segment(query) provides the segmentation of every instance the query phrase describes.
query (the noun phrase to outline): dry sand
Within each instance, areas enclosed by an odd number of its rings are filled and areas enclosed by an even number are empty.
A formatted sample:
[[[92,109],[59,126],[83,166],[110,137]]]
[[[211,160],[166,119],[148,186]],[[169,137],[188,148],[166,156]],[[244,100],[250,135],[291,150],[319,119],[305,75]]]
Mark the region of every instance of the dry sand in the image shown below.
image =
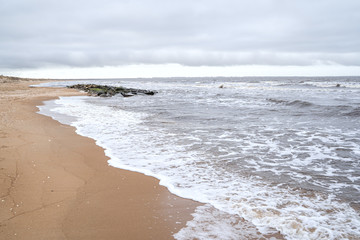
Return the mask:
[[[63,125],[49,118],[36,113],[37,107],[42,101],[62,96],[80,94],[76,91],[67,89],[31,88],[27,86],[40,82],[34,81],[22,81],[18,79],[0,79],[0,235],[0,239],[34,239],[38,240],[65,239],[169,239],[191,219],[191,214],[199,203],[177,197],[158,184],[158,180],[141,174],[118,169],[108,166],[106,157],[102,148],[98,147],[93,140],[77,135],[73,127]]]

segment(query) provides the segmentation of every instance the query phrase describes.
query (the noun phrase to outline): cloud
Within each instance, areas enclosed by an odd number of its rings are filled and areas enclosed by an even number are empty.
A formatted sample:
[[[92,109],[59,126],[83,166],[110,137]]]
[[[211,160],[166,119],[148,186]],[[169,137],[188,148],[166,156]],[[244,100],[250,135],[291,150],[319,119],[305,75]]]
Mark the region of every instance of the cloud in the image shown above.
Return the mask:
[[[256,0],[252,1],[230,0],[176,0],[172,1],[158,0],[149,1],[141,0],[104,0],[100,1],[88,0],[69,1],[39,0],[0,0],[0,68],[34,68],[52,66],[94,67],[136,64],[164,64],[173,63],[188,66],[270,65],[299,66],[322,64],[333,64],[360,66],[360,28],[358,22],[360,22],[360,2],[356,0],[320,0],[316,1],[304,0],[287,1],[283,0]]]

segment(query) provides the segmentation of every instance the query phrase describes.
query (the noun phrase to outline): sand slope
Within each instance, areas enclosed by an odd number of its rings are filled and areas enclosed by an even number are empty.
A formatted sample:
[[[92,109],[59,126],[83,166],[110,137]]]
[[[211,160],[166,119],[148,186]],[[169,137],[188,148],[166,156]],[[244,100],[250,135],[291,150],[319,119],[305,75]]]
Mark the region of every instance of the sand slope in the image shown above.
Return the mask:
[[[191,219],[191,214],[198,203],[179,198],[169,193],[167,189],[158,185],[158,180],[141,174],[118,169],[108,166],[106,157],[102,148],[96,146],[93,140],[77,135],[74,128],[59,123],[49,118],[35,113],[38,105],[44,100],[62,96],[79,94],[76,90],[39,88],[29,88],[28,85],[39,83],[35,81],[22,81],[18,79],[9,79],[0,81],[0,239],[142,239],[168,239]]]

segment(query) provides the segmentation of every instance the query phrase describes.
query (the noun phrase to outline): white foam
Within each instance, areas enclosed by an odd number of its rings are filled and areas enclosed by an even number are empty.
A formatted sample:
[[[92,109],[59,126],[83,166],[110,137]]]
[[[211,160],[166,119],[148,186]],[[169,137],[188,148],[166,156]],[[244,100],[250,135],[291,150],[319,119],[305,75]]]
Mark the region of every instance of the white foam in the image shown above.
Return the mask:
[[[51,112],[72,116],[70,124],[76,127],[79,134],[95,139],[98,145],[104,148],[106,155],[110,156],[109,164],[116,167],[144,173],[155,177],[174,194],[209,204],[217,209],[209,210],[209,205],[203,208],[198,208],[193,221],[188,223],[188,227],[179,232],[176,237],[180,239],[184,239],[195,232],[201,234],[201,239],[208,239],[212,236],[225,239],[235,239],[243,234],[243,228],[235,224],[240,216],[254,224],[262,234],[267,234],[268,229],[275,229],[279,231],[289,239],[343,239],[360,237],[360,218],[358,213],[347,204],[335,200],[331,195],[309,194],[295,189],[285,188],[268,184],[259,177],[254,176],[250,177],[236,175],[217,165],[216,159],[200,153],[195,150],[189,151],[187,145],[179,144],[183,139],[164,129],[154,128],[145,124],[146,118],[152,118],[149,114],[125,111],[118,107],[110,107],[100,102],[104,99],[92,100],[88,97],[64,97],[55,101],[56,107],[52,106]],[[282,149],[273,142],[253,141],[260,138],[255,131],[246,133],[246,138],[242,139],[233,137],[234,142],[242,143],[242,153],[246,153],[250,156],[260,152],[272,152],[284,155],[294,154],[299,150],[286,148]],[[294,158],[290,164],[290,168],[298,169],[311,163],[317,159],[331,156],[331,152],[319,145],[306,148],[312,155],[303,161]],[[193,141],[203,145],[204,150],[213,145],[211,141],[205,140],[198,136],[191,136],[183,134],[187,141]],[[257,161],[249,159],[245,162],[259,170],[263,170],[265,165],[275,167],[276,163],[266,162]],[[318,165],[318,169],[333,174],[335,170]],[[239,154],[239,149],[233,150],[223,156]],[[338,137],[331,139],[324,137],[321,141],[339,141]],[[251,230],[245,233],[251,236],[256,233]],[[298,179],[307,178],[298,172]],[[56,120],[63,121],[58,116],[52,115]],[[209,223],[206,219],[211,219],[211,225],[203,225]],[[207,216],[202,216],[203,212],[207,212]],[[264,129],[264,133],[272,129]],[[209,131],[203,131],[206,135]],[[202,129],[196,132],[201,133]],[[44,108],[39,111],[44,112]]]
[[[197,207],[194,214],[192,214],[194,218],[191,221],[187,222],[186,227],[180,230],[178,233],[174,234],[175,239],[182,240],[187,240],[194,239],[205,240],[218,239],[227,240],[250,239],[263,239],[276,240],[277,238],[269,235],[273,233],[269,231],[267,234],[261,234],[256,227],[243,219],[236,215],[229,214],[221,211],[208,204]]]

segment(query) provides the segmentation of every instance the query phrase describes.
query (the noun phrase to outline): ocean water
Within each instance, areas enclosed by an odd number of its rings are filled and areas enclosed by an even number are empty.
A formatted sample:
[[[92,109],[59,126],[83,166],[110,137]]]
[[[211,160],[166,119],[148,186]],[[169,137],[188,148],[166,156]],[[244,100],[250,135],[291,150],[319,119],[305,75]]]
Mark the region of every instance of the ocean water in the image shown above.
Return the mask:
[[[40,113],[51,117],[63,123],[75,126],[79,134],[95,139],[110,158],[109,164],[114,167],[136,171],[155,177],[174,194],[205,203],[196,209],[193,220],[188,222],[186,226],[173,236],[178,239],[277,239],[273,233],[278,232],[287,239],[360,239],[360,77],[285,78],[267,77],[263,78],[172,78],[88,80],[42,84],[42,86],[60,87],[77,83],[94,83],[154,90],[160,92],[153,96],[140,95],[129,98],[118,96],[107,98],[82,96],[61,98],[57,100],[45,102],[45,106],[39,106]]]

